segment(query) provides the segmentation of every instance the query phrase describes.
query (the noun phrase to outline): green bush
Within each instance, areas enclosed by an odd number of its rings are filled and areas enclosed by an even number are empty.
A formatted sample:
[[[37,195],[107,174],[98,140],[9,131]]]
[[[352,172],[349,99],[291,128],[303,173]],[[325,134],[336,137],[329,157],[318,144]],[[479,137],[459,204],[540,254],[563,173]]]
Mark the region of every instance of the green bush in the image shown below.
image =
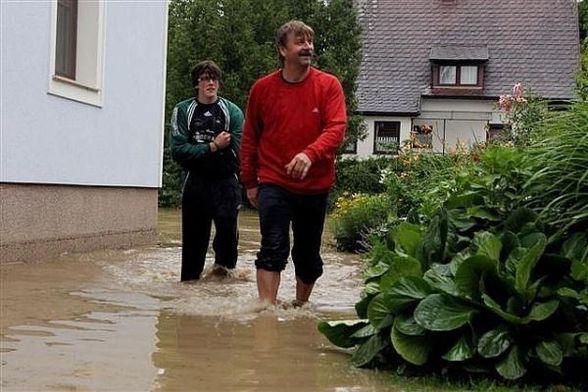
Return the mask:
[[[335,212],[331,215],[331,224],[334,237],[336,241],[336,245],[339,250],[355,252],[365,250],[367,246],[367,238],[373,231],[385,225],[390,217],[393,213],[393,208],[385,194],[376,195],[354,194],[345,193],[337,199]]]
[[[385,242],[376,242],[371,251],[371,262],[367,271],[362,299],[355,305],[359,320],[319,322],[319,329],[334,345],[355,349],[350,361],[357,366],[404,363],[409,366],[448,371],[496,374],[509,381],[524,378],[577,382],[583,379],[582,371],[588,367],[588,231],[574,233],[567,241],[549,244],[536,215],[529,210],[521,209],[513,211],[506,220],[489,226],[487,219],[469,215],[470,201],[460,195],[452,199],[454,208],[450,210],[440,209],[427,227],[406,222],[398,225]]]
[[[545,221],[560,228],[560,234],[573,227],[584,229],[588,228],[588,103],[581,102],[576,104],[567,112],[558,112],[547,121],[542,140],[536,143],[529,151],[529,171],[534,174],[525,185],[526,204],[542,215]]]
[[[356,308],[358,320],[319,323],[319,330],[336,345],[355,349],[351,359],[356,366],[389,365],[402,364],[420,369],[494,374],[509,381],[520,379],[586,383],[582,371],[588,367],[588,235],[585,181],[588,176],[588,161],[584,143],[587,133],[569,131],[570,122],[563,128],[561,119],[554,122],[560,126],[544,132],[553,136],[524,150],[497,146],[490,147],[477,156],[478,164],[459,166],[454,175],[443,178],[438,187],[452,190],[436,213],[428,217],[425,224],[411,215],[402,223],[395,222],[372,242],[365,274],[365,287]],[[584,109],[576,106],[575,112],[565,115],[577,128],[585,130]],[[555,200],[575,212],[569,216],[559,208],[554,215]],[[552,236],[553,231],[565,227],[565,236]],[[540,161],[546,166],[537,171]]]
[[[394,158],[388,157],[382,157],[378,158],[372,158],[360,160],[353,158],[338,158],[336,165],[336,180],[329,199],[329,209],[333,208],[337,199],[345,192],[352,194],[360,193],[363,194],[376,194],[383,193],[386,188],[382,181],[381,171],[388,167],[394,160]]]

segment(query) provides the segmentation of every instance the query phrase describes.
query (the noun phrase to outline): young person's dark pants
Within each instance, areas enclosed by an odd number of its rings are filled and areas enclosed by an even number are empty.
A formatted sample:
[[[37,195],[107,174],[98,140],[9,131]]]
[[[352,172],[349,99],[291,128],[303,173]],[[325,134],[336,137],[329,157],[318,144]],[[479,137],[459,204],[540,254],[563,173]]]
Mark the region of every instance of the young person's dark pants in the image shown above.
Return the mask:
[[[275,185],[263,184],[259,186],[258,201],[258,207],[260,219],[261,238],[261,248],[257,255],[256,268],[269,271],[280,272],[285,268],[290,251],[289,244],[289,235],[290,221],[292,224],[293,239],[292,258],[294,263],[296,276],[305,284],[312,284],[323,274],[323,262],[320,255],[320,251],[328,194],[309,195],[297,194]]]
[[[213,242],[213,249],[215,253],[215,264],[231,269],[235,267],[237,259],[238,231],[237,218],[241,200],[240,188],[237,179],[233,176],[223,179],[210,179],[194,175],[194,173],[188,173],[183,190],[182,201],[182,260],[181,281],[199,279],[204,267],[211,231],[211,225],[214,221],[216,233]]]

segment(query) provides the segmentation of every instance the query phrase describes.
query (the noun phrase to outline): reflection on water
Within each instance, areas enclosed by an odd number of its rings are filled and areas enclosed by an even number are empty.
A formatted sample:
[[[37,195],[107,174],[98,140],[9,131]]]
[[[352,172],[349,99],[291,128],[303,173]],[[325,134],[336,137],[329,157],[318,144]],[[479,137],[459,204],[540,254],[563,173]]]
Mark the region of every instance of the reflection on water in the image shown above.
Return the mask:
[[[360,261],[356,256],[343,255],[324,249],[325,275],[317,282],[312,299],[314,305],[300,309],[258,310],[253,260],[259,245],[258,222],[254,213],[244,211],[240,217],[240,248],[237,272],[227,279],[206,278],[191,284],[178,282],[181,252],[179,210],[163,210],[160,214],[160,245],[126,251],[109,251],[80,255],[67,255],[51,262],[2,265],[2,319],[1,323],[2,391],[72,390],[81,391],[112,390],[123,391],[390,391],[395,390],[385,375],[349,368],[347,355],[336,350],[316,331],[318,318],[353,318],[353,306],[361,290]],[[278,299],[288,303],[295,296],[295,281],[291,263],[284,273]],[[214,261],[210,254],[207,265]]]

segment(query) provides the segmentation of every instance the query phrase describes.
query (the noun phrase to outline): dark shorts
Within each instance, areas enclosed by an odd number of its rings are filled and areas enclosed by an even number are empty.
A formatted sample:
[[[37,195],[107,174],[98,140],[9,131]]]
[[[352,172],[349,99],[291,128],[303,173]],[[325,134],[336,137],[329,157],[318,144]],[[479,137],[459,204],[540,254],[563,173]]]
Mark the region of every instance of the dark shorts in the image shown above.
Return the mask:
[[[294,263],[296,276],[307,284],[313,284],[323,273],[323,262],[320,256],[321,241],[325,217],[328,194],[308,195],[297,194],[275,185],[267,184],[259,185],[258,204],[262,240],[255,264],[258,269],[279,272],[285,268],[290,251],[290,239],[289,232],[291,223],[293,236],[292,259]]]

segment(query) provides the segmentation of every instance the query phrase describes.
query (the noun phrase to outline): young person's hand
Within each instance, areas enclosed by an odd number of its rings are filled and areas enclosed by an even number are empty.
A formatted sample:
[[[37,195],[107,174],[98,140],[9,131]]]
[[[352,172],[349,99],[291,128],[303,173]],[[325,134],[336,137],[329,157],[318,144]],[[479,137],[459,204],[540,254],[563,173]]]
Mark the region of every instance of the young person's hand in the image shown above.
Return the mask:
[[[217,135],[213,141],[213,142],[217,148],[218,149],[223,149],[229,146],[230,144],[231,139],[231,135],[230,133],[226,131],[222,131]]]
[[[296,155],[285,167],[288,175],[295,179],[304,179],[308,173],[309,170],[312,165],[312,161],[310,159],[306,154],[301,152]]]

